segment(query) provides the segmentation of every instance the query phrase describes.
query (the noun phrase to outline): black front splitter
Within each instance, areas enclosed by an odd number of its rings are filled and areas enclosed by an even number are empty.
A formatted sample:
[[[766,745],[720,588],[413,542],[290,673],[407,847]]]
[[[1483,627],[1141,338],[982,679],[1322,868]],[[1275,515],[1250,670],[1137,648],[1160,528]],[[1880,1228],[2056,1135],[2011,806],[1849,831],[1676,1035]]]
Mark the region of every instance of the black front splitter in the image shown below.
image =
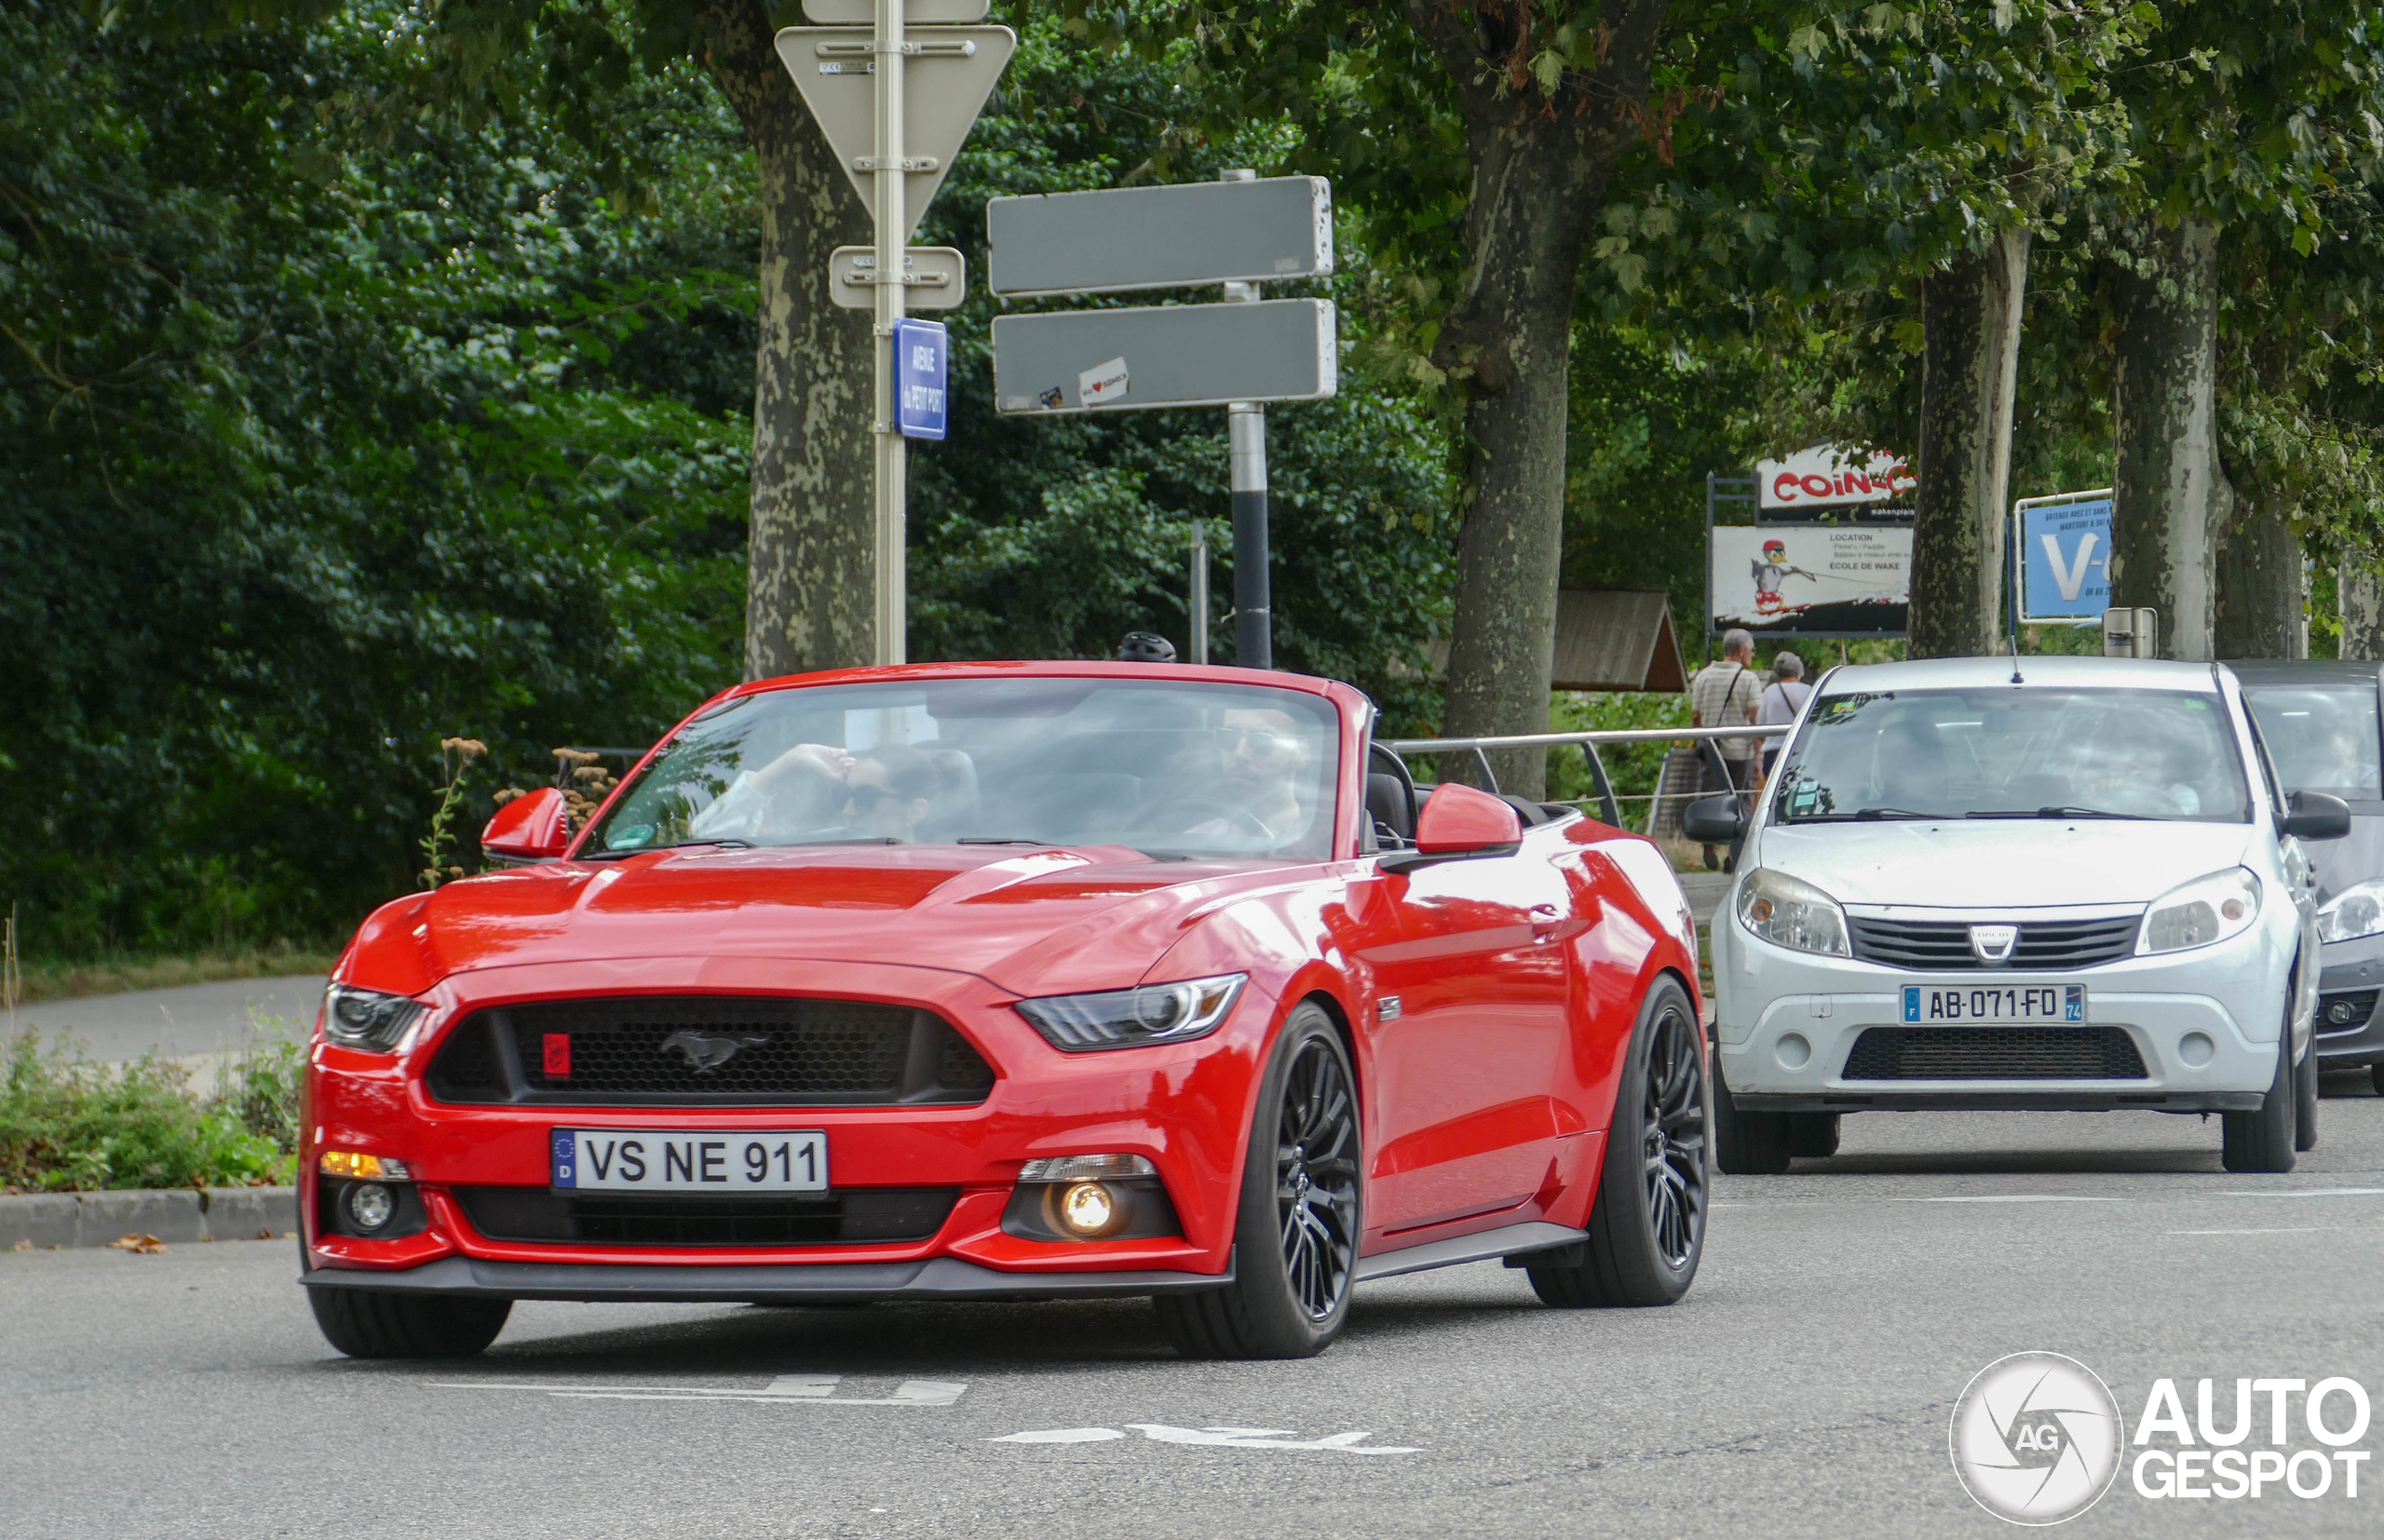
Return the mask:
[[[1124,1297],[1214,1290],[1233,1282],[1231,1264],[1222,1276],[1160,1271],[1008,1274],[946,1256],[922,1262],[779,1265],[670,1265],[518,1263],[452,1256],[400,1272],[317,1267],[301,1275],[305,1287],[443,1296],[604,1303],[737,1303],[765,1304],[837,1304],[882,1300],[1034,1300]]]

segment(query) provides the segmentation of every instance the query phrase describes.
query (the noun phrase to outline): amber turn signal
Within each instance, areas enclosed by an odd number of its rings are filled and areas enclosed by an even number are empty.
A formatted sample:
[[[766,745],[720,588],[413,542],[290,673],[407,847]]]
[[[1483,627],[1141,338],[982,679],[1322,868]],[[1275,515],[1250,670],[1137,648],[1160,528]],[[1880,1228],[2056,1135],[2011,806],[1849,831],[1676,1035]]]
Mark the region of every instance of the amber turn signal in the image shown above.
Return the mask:
[[[318,1170],[325,1176],[356,1181],[405,1181],[411,1178],[410,1169],[403,1161],[362,1152],[329,1150],[322,1153],[318,1161]]]

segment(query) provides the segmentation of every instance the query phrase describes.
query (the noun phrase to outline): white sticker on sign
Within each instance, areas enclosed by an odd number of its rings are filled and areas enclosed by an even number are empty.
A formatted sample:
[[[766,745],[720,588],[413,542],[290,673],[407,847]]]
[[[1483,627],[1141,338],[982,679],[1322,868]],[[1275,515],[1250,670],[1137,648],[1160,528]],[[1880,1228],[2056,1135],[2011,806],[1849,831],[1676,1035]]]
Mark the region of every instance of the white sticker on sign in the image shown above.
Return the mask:
[[[1130,379],[1126,362],[1121,356],[1079,373],[1079,403],[1087,407],[1102,404],[1124,398],[1128,393]]]

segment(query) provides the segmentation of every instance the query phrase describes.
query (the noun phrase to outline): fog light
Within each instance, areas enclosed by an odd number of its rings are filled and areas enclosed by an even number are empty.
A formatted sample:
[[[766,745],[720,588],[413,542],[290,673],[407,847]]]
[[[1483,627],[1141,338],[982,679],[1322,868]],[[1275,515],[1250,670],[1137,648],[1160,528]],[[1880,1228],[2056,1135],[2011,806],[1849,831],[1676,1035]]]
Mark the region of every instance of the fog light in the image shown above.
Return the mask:
[[[2352,1005],[2348,1001],[2337,1001],[2329,1006],[2326,1015],[2329,1021],[2339,1024],[2350,1021],[2355,1014]]]
[[[394,1218],[397,1205],[395,1196],[390,1188],[379,1182],[357,1183],[346,1196],[345,1202],[350,1218],[359,1230],[372,1233],[386,1227]]]
[[[1124,1195],[1099,1182],[1080,1182],[1058,1190],[1055,1209],[1060,1227],[1080,1238],[1094,1239],[1104,1237],[1124,1226],[1127,1209]]]
[[[367,1181],[406,1181],[412,1176],[404,1161],[360,1152],[330,1150],[322,1153],[318,1161],[318,1169],[323,1175],[345,1180]]]

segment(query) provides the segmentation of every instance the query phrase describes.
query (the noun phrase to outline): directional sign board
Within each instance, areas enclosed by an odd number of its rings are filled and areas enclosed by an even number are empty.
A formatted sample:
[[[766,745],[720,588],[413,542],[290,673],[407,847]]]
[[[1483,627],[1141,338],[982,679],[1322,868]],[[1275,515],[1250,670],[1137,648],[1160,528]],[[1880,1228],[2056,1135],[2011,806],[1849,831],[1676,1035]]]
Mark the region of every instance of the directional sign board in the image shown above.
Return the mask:
[[[968,25],[982,22],[988,12],[988,0],[903,0],[903,21],[906,28],[926,25]],[[803,9],[807,20],[820,26],[873,27],[874,22],[874,0],[805,0]]]
[[[2111,603],[2107,569],[2111,546],[2112,493],[2107,490],[2021,501],[2015,507],[2013,557],[2018,572],[2019,619],[2024,623],[2099,621]]]
[[[996,317],[993,323],[996,405],[1004,413],[1064,412],[1211,405],[1331,398],[1338,388],[1334,306],[1328,301],[1304,299]]]
[[[904,252],[903,268],[907,277],[905,305],[912,310],[953,309],[961,305],[966,300],[966,265],[964,253],[954,248],[910,248]],[[869,247],[839,247],[831,253],[831,296],[839,307],[866,310],[874,307],[875,250]]]
[[[905,58],[903,132],[906,224],[897,241],[906,245],[1016,47],[1015,33],[1003,26],[954,26],[924,29],[905,44],[919,50]],[[864,27],[808,27],[782,29],[775,40],[779,56],[865,207],[872,203],[871,177],[874,142],[874,31]]]
[[[946,437],[948,412],[948,332],[943,323],[906,318],[896,321],[894,337],[897,427],[904,438],[941,440]]]
[[[997,295],[1116,291],[1245,281],[1275,281],[1326,275],[1334,269],[1330,184],[1323,178],[1288,177],[990,199],[988,206],[989,286]]]

